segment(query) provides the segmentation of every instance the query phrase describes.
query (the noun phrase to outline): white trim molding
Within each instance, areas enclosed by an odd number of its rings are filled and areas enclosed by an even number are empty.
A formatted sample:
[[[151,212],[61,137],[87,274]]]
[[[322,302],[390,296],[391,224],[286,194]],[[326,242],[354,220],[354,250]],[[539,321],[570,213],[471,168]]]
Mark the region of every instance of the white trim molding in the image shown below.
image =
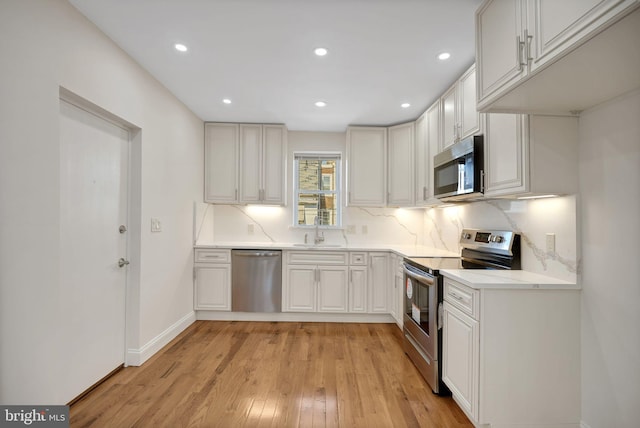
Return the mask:
[[[192,311],[162,332],[144,345],[139,349],[127,349],[126,362],[126,366],[140,366],[166,345],[188,327],[196,321],[196,313]]]
[[[389,314],[375,314],[321,313],[301,313],[289,312],[267,313],[232,312],[199,310],[196,313],[197,320],[219,321],[263,321],[272,322],[276,321],[291,322],[329,322],[352,323],[395,323],[394,318]]]

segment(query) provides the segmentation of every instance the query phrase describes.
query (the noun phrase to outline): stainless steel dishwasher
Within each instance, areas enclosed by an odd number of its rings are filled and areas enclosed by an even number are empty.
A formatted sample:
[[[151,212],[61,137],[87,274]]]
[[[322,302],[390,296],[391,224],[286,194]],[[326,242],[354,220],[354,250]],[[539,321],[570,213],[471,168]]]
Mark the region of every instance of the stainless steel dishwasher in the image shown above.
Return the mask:
[[[282,290],[282,253],[278,250],[232,250],[232,310],[240,312],[281,312]]]

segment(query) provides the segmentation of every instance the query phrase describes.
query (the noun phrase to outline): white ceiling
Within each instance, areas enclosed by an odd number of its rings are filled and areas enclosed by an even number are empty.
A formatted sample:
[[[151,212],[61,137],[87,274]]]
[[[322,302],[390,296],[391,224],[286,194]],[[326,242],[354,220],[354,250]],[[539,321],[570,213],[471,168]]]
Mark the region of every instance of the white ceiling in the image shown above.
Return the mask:
[[[68,0],[204,121],[285,123],[290,130],[344,131],[347,125],[389,125],[417,118],[474,60],[474,12],[482,0]],[[329,55],[316,57],[312,51],[319,46],[329,48]],[[190,48],[187,53],[178,53],[173,47],[179,41]],[[442,51],[451,52],[451,58],[443,62],[435,57]],[[320,99],[328,105],[320,109],[313,104]],[[412,106],[404,110],[399,106],[406,101]],[[222,103],[222,98],[230,98],[233,102],[228,105]]]

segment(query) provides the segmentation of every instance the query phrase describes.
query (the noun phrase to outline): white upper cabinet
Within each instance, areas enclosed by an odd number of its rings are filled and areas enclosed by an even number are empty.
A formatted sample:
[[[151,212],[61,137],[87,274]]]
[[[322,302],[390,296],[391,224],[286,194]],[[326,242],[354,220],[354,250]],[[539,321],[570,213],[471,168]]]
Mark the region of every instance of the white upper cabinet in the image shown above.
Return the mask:
[[[240,191],[239,202],[243,203],[285,205],[286,171],[286,128],[282,125],[241,124],[240,129]]]
[[[383,207],[386,203],[387,175],[387,129],[383,127],[349,127],[347,131],[347,206],[372,206]]]
[[[206,123],[205,128],[205,193],[204,198],[205,202],[234,204],[238,202],[238,167],[239,151],[238,147],[239,137],[239,128],[238,124]]]
[[[637,54],[637,42],[640,38],[640,11],[630,14],[640,3],[636,0],[486,0],[476,12],[476,51],[478,107],[483,112],[533,112],[566,113],[585,109],[640,86],[640,58]],[[615,75],[615,79],[602,78]]]
[[[485,197],[507,197],[574,194],[578,191],[577,177],[578,173],[578,135],[577,118],[570,117],[536,116],[492,113],[487,115],[485,151]]]
[[[441,114],[440,112],[442,129],[442,142],[439,148],[439,152],[458,141],[458,126],[456,110],[457,110],[457,95],[458,81],[441,96]]]
[[[441,130],[442,144],[440,145],[439,152],[443,150],[447,147],[465,138],[480,132],[480,116],[476,109],[476,84],[475,63],[443,94],[440,100],[441,106],[440,117],[441,115]]]
[[[231,204],[241,203],[285,205],[286,183],[286,159],[287,131],[285,125],[238,124],[226,123],[205,123],[205,202]]]
[[[392,206],[414,206],[414,165],[415,161],[414,150],[414,143],[415,129],[414,122],[393,126],[388,128],[388,192],[387,205]]]
[[[249,125],[243,124],[240,127],[240,194],[239,198],[241,203],[259,203],[261,199],[262,185],[261,181],[262,163],[262,126],[258,124],[253,124]]]
[[[421,206],[426,204],[431,181],[429,167],[429,149],[427,133],[428,133],[428,123],[427,112],[425,112],[415,121],[415,199],[416,205]]]
[[[459,104],[458,114],[459,138],[462,139],[480,132],[480,115],[477,110],[476,72],[475,63],[468,71],[463,74],[459,81],[458,90],[458,106]]]
[[[415,206],[431,206],[441,203],[439,200],[434,198],[433,179],[433,156],[439,152],[440,138],[440,98],[415,122],[415,156],[416,160],[415,164],[416,178],[415,201]]]

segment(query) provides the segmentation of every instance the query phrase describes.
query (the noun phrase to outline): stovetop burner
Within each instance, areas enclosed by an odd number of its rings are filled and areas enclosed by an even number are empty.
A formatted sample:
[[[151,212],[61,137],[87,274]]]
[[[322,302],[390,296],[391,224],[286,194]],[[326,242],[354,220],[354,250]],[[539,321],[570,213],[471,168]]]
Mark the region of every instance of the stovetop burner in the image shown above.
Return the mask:
[[[511,231],[464,229],[461,234],[460,243],[462,249],[460,258],[425,257],[405,258],[406,263],[433,275],[437,275],[439,270],[444,269],[510,269],[517,270],[521,269],[520,254],[520,235]]]

